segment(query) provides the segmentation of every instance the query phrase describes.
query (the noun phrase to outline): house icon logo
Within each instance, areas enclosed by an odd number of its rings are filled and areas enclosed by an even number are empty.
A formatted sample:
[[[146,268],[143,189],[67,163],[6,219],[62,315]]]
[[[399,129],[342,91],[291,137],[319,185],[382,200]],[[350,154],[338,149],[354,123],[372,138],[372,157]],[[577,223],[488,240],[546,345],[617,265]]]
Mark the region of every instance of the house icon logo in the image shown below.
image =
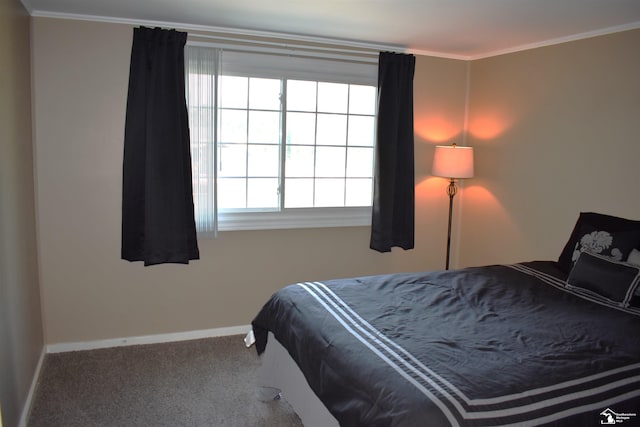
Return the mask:
[[[600,413],[601,419],[600,424],[605,425],[614,425],[618,423],[622,423],[637,415],[634,413],[617,413],[609,408],[607,408]]]

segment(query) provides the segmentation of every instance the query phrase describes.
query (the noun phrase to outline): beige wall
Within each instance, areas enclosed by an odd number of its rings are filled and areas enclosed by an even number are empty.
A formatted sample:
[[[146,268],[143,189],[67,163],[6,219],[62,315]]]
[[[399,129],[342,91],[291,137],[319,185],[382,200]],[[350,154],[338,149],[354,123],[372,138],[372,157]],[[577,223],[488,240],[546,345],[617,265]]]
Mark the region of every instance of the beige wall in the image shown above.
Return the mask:
[[[30,55],[30,19],[18,0],[0,0],[0,405],[4,426],[12,427],[18,424],[43,346],[43,340],[38,277],[34,198],[33,160],[31,122]]]
[[[470,144],[476,147],[476,178],[468,182],[464,192],[464,209],[462,221],[461,265],[477,265],[539,259],[557,259],[570,233],[580,211],[593,211],[640,219],[640,198],[638,194],[638,162],[640,155],[640,29],[496,57],[472,62],[469,122]]]
[[[282,286],[293,282],[402,271],[428,270],[443,267],[446,232],[446,204],[443,179],[428,179],[433,142],[457,137],[462,127],[467,66],[464,62],[423,57],[418,58],[416,74],[416,122],[437,123],[442,130],[435,135],[425,133],[416,137],[416,172],[418,181],[416,250],[379,254],[369,249],[369,231],[368,227],[246,232],[222,232],[217,239],[199,240],[201,259],[187,266],[171,265],[145,267],[120,260],[121,178],[123,135],[132,29],[126,25],[34,18],[33,37],[36,142],[43,312],[47,343],[61,343],[244,325],[248,324],[269,295]]]
[[[448,201],[445,193],[446,181],[429,175],[434,144],[462,143],[467,73],[470,77],[468,144],[476,147],[476,178],[465,182],[455,205],[453,267],[557,258],[581,209],[639,218],[640,200],[634,196],[636,163],[640,153],[637,137],[640,61],[635,52],[640,43],[640,31],[632,31],[469,62],[425,57],[417,57],[415,88],[416,164],[416,250],[379,254],[368,249],[368,227],[221,233],[218,239],[200,239],[201,259],[188,266],[164,265],[147,268],[119,260],[122,144],[131,38],[131,26],[56,19],[36,18],[33,23],[33,40],[39,240],[44,325],[48,344],[205,329],[248,324],[266,298],[282,285],[301,280],[319,280],[348,276],[442,268],[444,263]]]

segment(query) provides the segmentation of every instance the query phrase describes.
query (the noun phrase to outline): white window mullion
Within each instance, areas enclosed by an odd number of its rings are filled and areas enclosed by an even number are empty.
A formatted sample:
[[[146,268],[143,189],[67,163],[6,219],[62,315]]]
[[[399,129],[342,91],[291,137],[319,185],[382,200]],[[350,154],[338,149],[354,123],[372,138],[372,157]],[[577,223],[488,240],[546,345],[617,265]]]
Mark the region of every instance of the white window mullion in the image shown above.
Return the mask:
[[[346,124],[345,147],[344,146],[345,152],[344,175],[344,186],[343,203],[346,207],[347,203],[347,185],[349,157],[349,127],[351,115],[349,114],[350,112],[351,88],[349,84],[347,92],[347,105]]]
[[[313,175],[313,195],[312,202],[315,207],[316,200],[317,180],[318,179],[316,171],[317,171],[317,150],[318,146],[317,142],[318,130],[318,112],[319,100],[318,102],[319,94],[319,85],[316,81],[315,105],[314,138],[314,143],[313,150],[314,154]]]
[[[285,210],[286,177],[285,175],[286,171],[286,161],[287,143],[286,139],[287,131],[287,80],[282,78],[281,82],[280,105],[280,127],[281,131],[280,140],[280,154],[279,183],[279,211]]]
[[[251,108],[250,110],[251,85],[251,81],[250,77],[247,81],[246,104],[247,105],[246,114],[246,124],[247,122],[245,139],[246,143],[245,162],[245,208],[249,207],[249,151],[250,143],[249,139],[250,127],[251,122],[250,121],[251,113],[250,115]]]

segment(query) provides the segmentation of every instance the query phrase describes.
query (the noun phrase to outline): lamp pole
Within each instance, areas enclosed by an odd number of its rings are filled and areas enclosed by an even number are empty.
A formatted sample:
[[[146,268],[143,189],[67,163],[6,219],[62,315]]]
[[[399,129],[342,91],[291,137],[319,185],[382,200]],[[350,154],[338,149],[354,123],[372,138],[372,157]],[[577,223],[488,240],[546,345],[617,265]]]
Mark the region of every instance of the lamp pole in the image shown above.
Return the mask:
[[[455,179],[451,178],[449,185],[447,189],[447,193],[449,196],[449,210],[448,225],[447,242],[446,265],[446,270],[449,270],[450,260],[451,233],[452,227],[452,219],[453,203],[453,199],[457,192],[457,186],[455,182]]]

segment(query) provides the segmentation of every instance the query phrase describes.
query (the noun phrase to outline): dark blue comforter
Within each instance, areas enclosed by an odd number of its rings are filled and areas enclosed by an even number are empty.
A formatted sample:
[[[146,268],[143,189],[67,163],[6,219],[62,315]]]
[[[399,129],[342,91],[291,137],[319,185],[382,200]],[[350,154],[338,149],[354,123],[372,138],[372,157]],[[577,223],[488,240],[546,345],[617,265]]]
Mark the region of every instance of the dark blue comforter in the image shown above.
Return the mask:
[[[566,275],[559,270],[555,262],[538,261],[513,265],[499,265],[440,272],[396,274],[290,285],[275,293],[252,322],[258,353],[265,351],[268,330],[272,332],[300,367],[310,386],[342,426],[397,426],[598,425],[606,409],[619,414],[639,413],[636,421],[632,415],[626,425],[640,420],[640,316],[583,299],[564,288]]]

